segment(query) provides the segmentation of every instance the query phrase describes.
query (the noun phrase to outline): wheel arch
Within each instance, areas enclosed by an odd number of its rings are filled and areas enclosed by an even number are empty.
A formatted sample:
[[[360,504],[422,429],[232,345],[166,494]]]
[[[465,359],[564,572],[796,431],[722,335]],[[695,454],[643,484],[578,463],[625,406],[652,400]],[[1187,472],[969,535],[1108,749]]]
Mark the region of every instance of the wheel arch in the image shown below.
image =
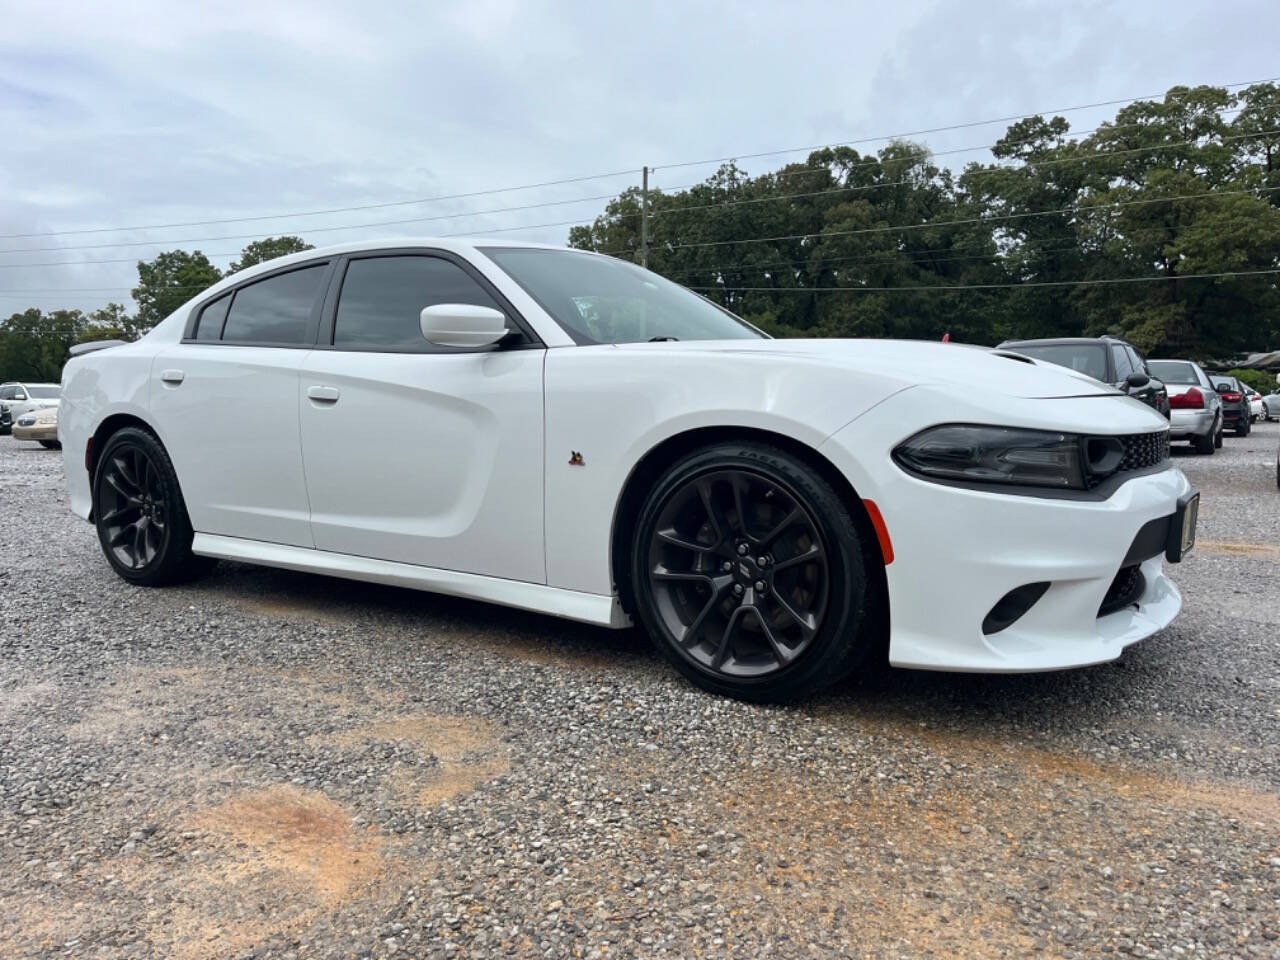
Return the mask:
[[[880,615],[864,621],[864,626],[881,634],[878,639],[887,653],[889,608],[887,577],[878,537],[867,509],[851,482],[830,460],[814,447],[784,434],[762,428],[734,426],[711,426],[690,429],[669,436],[648,450],[633,467],[624,484],[615,508],[610,538],[611,577],[624,610],[633,614],[634,602],[630,586],[628,550],[645,496],[652,483],[683,456],[712,443],[742,441],[762,442],[784,450],[814,469],[837,493],[854,522],[861,540],[868,590],[878,602],[868,607]]]
[[[90,511],[88,519],[91,523],[94,519],[93,484],[101,454],[111,436],[127,427],[136,427],[151,433],[164,448],[164,443],[155,427],[136,413],[116,412],[106,417],[99,423],[90,436],[86,445],[85,456],[85,467],[89,477],[90,493]]]

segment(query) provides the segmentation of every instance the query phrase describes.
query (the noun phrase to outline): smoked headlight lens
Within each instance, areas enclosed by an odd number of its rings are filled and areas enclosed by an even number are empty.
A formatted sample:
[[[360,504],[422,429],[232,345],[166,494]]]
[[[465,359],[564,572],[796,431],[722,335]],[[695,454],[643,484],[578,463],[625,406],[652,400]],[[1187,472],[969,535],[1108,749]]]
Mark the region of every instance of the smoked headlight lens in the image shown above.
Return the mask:
[[[925,478],[963,482],[1015,484],[1072,489],[1086,489],[1081,438],[1076,435],[1057,432],[963,424],[949,424],[928,428],[905,441],[893,451],[894,459],[904,468]]]

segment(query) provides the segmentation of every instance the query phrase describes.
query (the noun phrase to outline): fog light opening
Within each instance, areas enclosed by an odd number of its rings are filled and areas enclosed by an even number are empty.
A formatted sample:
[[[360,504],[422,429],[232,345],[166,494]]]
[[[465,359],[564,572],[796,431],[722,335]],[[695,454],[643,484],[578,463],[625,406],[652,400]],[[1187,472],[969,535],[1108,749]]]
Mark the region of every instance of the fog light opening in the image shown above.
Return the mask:
[[[1006,629],[1027,613],[1049,588],[1051,582],[1043,581],[1022,585],[1008,592],[996,603],[984,619],[982,629],[984,635],[990,635]]]

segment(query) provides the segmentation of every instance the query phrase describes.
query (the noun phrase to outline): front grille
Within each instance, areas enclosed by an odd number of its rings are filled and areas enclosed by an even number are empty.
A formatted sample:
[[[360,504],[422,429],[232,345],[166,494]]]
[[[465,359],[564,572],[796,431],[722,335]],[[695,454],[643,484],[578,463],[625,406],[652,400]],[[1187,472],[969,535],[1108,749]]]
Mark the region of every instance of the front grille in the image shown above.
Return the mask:
[[[1117,463],[1109,456],[1100,459],[1108,464],[1104,470],[1093,469],[1092,463],[1086,474],[1086,485],[1090,489],[1118,474],[1143,470],[1156,466],[1170,458],[1170,448],[1169,431],[1154,432],[1107,437],[1086,438],[1086,442],[1097,440],[1111,447],[1118,443],[1120,456]]]
[[[1121,569],[1113,580],[1101,603],[1097,616],[1101,617],[1118,611],[1136,602],[1145,589],[1145,579],[1138,564]]]

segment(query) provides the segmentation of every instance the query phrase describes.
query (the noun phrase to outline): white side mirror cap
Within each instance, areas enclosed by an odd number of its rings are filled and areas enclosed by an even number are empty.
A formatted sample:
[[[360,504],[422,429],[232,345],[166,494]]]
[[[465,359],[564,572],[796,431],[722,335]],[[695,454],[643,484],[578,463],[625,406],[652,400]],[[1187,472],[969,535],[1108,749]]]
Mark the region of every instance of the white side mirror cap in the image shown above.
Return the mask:
[[[496,343],[508,334],[505,315],[500,311],[483,305],[454,304],[439,304],[424,308],[420,314],[420,326],[422,334],[426,340],[438,346],[459,347],[481,347]]]

